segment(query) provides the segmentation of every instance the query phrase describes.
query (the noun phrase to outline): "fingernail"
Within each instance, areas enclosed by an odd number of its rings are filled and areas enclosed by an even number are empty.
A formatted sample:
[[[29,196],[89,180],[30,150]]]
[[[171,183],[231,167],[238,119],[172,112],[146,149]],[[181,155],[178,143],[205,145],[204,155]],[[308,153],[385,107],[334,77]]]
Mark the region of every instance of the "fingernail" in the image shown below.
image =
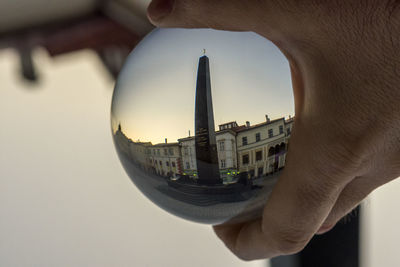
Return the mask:
[[[150,19],[155,22],[159,22],[160,21],[171,13],[173,8],[174,2],[174,0],[153,0],[150,4],[147,11]]]
[[[322,225],[319,230],[318,230],[316,234],[319,235],[325,234],[326,233],[333,229],[335,225]]]

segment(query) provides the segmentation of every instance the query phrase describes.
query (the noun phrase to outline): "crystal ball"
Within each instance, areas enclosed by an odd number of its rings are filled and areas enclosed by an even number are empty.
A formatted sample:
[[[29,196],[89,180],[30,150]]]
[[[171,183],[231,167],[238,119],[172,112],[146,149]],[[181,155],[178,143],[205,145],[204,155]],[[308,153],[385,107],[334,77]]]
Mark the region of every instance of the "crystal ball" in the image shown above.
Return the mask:
[[[294,103],[288,62],[278,49],[270,42],[257,34],[249,32],[233,32],[204,29],[156,29],[144,38],[129,56],[117,80],[112,100],[111,117],[112,133],[117,154],[127,174],[140,191],[159,207],[175,215],[192,221],[209,224],[238,223],[259,217],[271,191],[283,170],[294,118]]]

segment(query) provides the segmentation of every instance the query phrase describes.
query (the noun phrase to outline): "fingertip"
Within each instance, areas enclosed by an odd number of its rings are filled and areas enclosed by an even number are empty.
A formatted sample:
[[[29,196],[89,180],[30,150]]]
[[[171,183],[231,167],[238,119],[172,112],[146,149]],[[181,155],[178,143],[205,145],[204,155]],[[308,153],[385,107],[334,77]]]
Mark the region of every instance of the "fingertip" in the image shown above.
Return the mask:
[[[316,233],[316,235],[322,235],[332,230],[335,226],[335,224],[323,224]]]
[[[213,228],[214,231],[217,236],[224,241],[229,239],[229,237],[236,236],[240,230],[242,226],[241,224],[235,225],[229,225],[222,224],[218,225],[214,225]]]

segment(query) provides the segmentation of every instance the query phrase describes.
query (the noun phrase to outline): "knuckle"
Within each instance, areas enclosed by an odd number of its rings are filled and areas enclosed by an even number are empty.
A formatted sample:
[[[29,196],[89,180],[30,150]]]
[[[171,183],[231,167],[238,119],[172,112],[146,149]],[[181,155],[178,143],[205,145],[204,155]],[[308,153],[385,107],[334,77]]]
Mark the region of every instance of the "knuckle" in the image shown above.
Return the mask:
[[[335,183],[328,179],[319,178],[319,181],[315,182],[310,182],[299,185],[297,195],[301,203],[305,202],[305,203],[318,205],[324,202],[328,201],[329,203],[335,199],[331,199],[334,194],[332,194],[338,186]]]
[[[351,144],[336,143],[334,144],[327,142],[322,144],[314,154],[319,156],[313,159],[314,165],[310,173],[310,179],[314,181],[317,180],[318,191],[326,189],[331,189],[336,187],[341,188],[351,181],[354,177],[358,175],[362,169],[365,162],[365,154],[362,150],[362,148],[358,148],[357,145]]]
[[[325,208],[333,206],[341,189],[339,185],[330,180],[319,177],[317,181],[309,181],[298,185],[294,197],[299,207],[308,207],[309,209],[324,210]],[[318,211],[313,213],[308,213],[308,216],[303,216],[303,214],[297,214],[296,218],[294,218],[297,226],[300,227],[304,227],[308,225],[312,222],[318,221],[321,215]]]
[[[265,237],[266,242],[268,242],[268,247],[277,255],[284,255],[293,254],[298,252],[302,250],[307,244],[311,238],[313,233],[308,232],[305,224],[301,222],[297,224],[297,219],[294,219],[295,223],[291,222],[287,223],[281,223],[273,218],[264,217],[264,223],[262,226],[262,232]]]
[[[324,155],[323,159],[326,163],[323,171],[330,174],[333,177],[341,177],[350,175],[358,171],[362,163],[363,157],[361,152],[358,152],[357,146],[350,144],[335,144],[324,149]]]

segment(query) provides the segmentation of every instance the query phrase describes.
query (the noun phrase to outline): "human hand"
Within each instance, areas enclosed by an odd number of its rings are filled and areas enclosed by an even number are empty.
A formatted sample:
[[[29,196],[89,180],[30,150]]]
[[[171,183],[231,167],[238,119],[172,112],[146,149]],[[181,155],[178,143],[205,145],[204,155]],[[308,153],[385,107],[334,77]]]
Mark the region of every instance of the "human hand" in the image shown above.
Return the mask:
[[[400,35],[400,2],[393,0],[339,1],[321,0],[153,0],[148,9],[149,17],[155,25],[162,27],[212,28],[225,30],[254,31],[275,43],[287,58],[290,64],[295,101],[295,120],[285,167],[264,209],[262,218],[241,224],[215,226],[214,230],[230,250],[240,258],[247,260],[272,257],[285,254],[293,254],[304,248],[314,234],[326,232],[355,207],[374,189],[400,176]]]

